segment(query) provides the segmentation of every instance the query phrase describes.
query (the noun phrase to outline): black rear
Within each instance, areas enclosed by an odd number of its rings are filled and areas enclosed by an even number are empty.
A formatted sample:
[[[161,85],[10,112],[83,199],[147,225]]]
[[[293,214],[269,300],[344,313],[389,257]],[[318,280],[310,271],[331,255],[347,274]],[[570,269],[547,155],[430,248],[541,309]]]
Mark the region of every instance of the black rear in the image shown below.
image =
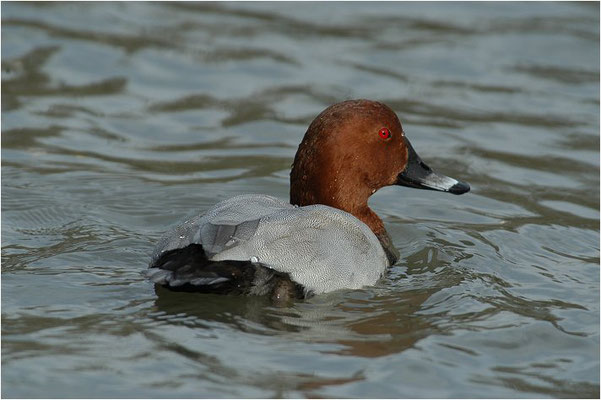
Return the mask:
[[[208,259],[201,244],[191,244],[186,247],[165,252],[150,267],[146,274],[150,280],[157,284],[174,291],[245,295],[269,295],[276,301],[305,298],[306,294],[303,287],[291,280],[287,273],[276,271],[261,264],[248,261],[227,260],[223,261],[212,261]]]

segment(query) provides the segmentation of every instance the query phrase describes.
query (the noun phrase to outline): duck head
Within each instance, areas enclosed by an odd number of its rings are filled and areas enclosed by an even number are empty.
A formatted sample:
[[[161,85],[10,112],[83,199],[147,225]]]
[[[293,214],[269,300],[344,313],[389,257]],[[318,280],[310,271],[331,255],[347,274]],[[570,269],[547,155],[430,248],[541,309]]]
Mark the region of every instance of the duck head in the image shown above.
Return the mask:
[[[301,206],[323,204],[349,212],[368,225],[378,238],[392,263],[398,258],[398,253],[393,246],[381,220],[368,206],[368,197],[384,186],[397,185],[460,194],[470,191],[469,184],[436,173],[421,160],[406,137],[398,117],[388,106],[378,102],[366,100],[349,100],[330,106],[317,116],[310,125],[297,151],[291,171],[290,203]]]

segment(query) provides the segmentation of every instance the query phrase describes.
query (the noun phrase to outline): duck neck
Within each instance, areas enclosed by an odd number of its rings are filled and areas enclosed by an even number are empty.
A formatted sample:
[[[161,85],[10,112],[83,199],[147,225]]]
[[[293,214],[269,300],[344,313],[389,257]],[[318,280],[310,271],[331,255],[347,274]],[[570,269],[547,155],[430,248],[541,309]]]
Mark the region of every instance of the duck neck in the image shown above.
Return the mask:
[[[384,250],[390,264],[393,265],[398,259],[400,255],[398,251],[394,246],[390,237],[384,226],[383,222],[380,217],[367,206],[367,202],[359,214],[351,213],[354,215],[368,226],[377,237]]]

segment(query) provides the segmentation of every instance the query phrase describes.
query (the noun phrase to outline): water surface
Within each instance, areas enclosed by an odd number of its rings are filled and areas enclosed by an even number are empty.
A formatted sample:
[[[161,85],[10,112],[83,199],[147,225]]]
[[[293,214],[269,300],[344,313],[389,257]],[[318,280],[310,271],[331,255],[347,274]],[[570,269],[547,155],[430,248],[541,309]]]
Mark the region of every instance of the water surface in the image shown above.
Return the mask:
[[[599,4],[589,3],[2,3],[2,397],[599,397]],[[398,113],[415,149],[431,167],[472,184],[472,192],[459,196],[396,187],[381,189],[369,202],[384,221],[402,258],[376,286],[327,294],[280,309],[261,299],[158,292],[141,276],[157,239],[171,226],[230,196],[254,191],[287,198],[289,170],[296,148],[310,121],[327,105],[352,97],[384,101]]]

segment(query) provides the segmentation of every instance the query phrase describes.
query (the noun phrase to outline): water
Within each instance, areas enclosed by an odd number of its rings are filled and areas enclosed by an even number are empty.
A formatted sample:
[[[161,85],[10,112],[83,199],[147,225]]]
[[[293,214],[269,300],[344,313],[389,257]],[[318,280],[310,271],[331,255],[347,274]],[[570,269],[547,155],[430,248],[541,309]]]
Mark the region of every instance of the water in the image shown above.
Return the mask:
[[[599,397],[599,3],[466,3],[2,3],[2,397]],[[326,106],[351,97],[382,100],[397,111],[416,150],[434,169],[472,184],[472,192],[461,197],[396,187],[382,189],[369,201],[385,223],[402,258],[375,287],[332,293],[279,309],[262,299],[157,292],[141,275],[157,239],[166,229],[230,196],[253,191],[288,198],[288,172],[296,149],[310,121]]]

